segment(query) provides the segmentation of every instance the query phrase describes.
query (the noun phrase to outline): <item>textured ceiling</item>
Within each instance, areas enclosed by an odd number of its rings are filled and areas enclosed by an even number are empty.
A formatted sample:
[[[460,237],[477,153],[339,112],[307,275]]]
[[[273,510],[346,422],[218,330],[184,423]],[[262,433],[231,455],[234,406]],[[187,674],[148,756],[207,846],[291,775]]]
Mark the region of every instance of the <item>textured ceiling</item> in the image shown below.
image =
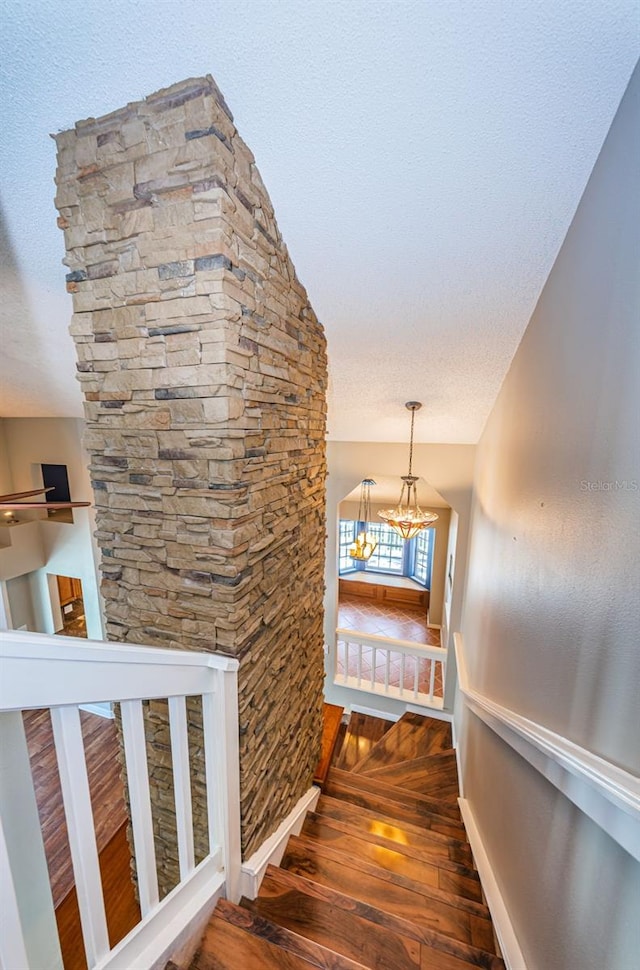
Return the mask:
[[[415,440],[452,443],[476,441],[559,248],[632,71],[640,49],[637,0],[525,0],[514,4],[497,0],[340,0],[108,0],[5,0],[0,7],[0,67],[4,101],[0,134],[2,297],[1,416],[82,414],[68,324],[72,307],[64,289],[63,242],[53,205],[54,145],[47,135],[90,115],[99,115],[186,77],[213,73],[234,113],[240,133],[254,152],[298,273],[327,332],[330,362],[329,436],[341,440],[406,441],[406,399],[424,401]]]

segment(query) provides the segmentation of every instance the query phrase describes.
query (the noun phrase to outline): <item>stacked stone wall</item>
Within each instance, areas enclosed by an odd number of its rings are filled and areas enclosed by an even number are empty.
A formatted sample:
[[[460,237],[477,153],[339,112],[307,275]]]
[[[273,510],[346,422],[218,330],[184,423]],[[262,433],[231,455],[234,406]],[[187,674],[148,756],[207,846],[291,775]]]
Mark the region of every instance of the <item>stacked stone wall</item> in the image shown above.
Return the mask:
[[[214,81],[210,77],[183,82],[102,118],[84,121],[58,136],[57,206],[65,236],[68,289],[73,293],[72,331],[85,403],[87,446],[95,498],[108,638],[185,649],[225,652],[240,659],[239,688],[243,851],[248,856],[275,828],[310,784],[319,748],[323,670],[322,647],[326,359],[324,335],[282,242],[272,207],[255,164]],[[154,811],[160,832],[172,813],[169,774],[163,770],[163,757],[159,758]],[[160,845],[160,868],[170,885],[175,868]],[[162,718],[158,713],[148,723],[158,722],[158,750],[164,745]]]

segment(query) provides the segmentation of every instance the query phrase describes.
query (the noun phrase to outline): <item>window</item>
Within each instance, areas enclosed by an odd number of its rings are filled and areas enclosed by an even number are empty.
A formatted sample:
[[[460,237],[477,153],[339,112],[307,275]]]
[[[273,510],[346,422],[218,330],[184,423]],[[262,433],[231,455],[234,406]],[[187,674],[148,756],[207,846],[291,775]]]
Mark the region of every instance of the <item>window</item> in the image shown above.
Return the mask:
[[[370,522],[366,524],[366,530],[375,536],[377,545],[370,559],[363,563],[365,571],[371,571],[391,573],[397,575],[404,575],[404,541],[395,531],[385,523]]]
[[[390,526],[381,522],[371,522],[367,523],[340,519],[339,532],[339,575],[360,571],[381,573],[412,578],[429,590],[431,583],[431,575],[435,535],[434,528],[425,529],[414,538],[405,542]],[[353,560],[349,554],[350,547],[359,532],[365,530],[376,537],[377,547],[368,561]]]
[[[431,572],[433,553],[434,532],[433,527],[422,531],[412,540],[414,545],[414,553],[413,568],[410,575],[423,585],[430,589],[431,583]]]
[[[357,530],[358,523],[350,520],[340,520],[339,529],[339,574],[355,570],[357,566],[356,561],[351,558],[349,552],[350,545],[356,540]]]

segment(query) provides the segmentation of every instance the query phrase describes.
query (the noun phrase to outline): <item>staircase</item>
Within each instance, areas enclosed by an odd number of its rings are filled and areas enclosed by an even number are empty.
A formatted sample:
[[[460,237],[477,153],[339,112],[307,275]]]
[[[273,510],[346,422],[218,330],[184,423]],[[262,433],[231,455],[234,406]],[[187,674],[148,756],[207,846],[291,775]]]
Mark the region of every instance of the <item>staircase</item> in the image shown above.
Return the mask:
[[[333,970],[462,970],[473,967],[504,970],[504,963],[496,953],[493,929],[458,808],[457,770],[449,723],[407,713],[396,724],[354,713],[329,773],[315,811],[308,814],[300,836],[291,836],[280,867],[269,866],[256,899],[236,905],[220,899],[190,970],[296,970],[311,967]]]

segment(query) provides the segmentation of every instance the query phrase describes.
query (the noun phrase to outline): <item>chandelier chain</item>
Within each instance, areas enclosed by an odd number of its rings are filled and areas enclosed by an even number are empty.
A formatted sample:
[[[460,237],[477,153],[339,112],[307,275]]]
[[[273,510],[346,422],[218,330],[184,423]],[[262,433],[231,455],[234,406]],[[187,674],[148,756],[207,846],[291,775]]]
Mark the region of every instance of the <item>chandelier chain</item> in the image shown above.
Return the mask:
[[[415,413],[415,409],[412,409],[411,414],[411,425],[410,438],[409,461],[409,468],[408,475],[412,477],[412,468],[413,446],[414,429]]]

